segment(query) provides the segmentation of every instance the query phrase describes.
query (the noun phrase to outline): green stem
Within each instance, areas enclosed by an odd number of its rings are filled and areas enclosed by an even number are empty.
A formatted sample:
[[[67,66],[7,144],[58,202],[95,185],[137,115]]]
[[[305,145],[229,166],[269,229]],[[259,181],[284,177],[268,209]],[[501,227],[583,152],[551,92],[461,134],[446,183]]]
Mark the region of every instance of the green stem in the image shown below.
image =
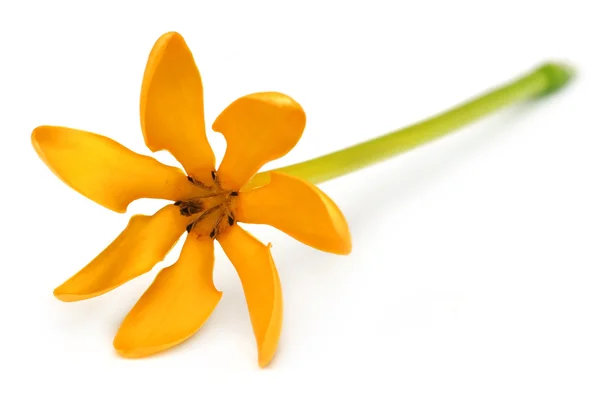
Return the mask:
[[[557,90],[564,86],[572,76],[572,69],[556,63],[546,63],[528,74],[514,81],[422,122],[320,157],[273,170],[282,172],[302,178],[316,184],[341,176],[384,160],[411,149],[434,140],[509,105],[522,101],[541,97]],[[250,185],[257,186],[267,182],[269,170],[255,176]]]

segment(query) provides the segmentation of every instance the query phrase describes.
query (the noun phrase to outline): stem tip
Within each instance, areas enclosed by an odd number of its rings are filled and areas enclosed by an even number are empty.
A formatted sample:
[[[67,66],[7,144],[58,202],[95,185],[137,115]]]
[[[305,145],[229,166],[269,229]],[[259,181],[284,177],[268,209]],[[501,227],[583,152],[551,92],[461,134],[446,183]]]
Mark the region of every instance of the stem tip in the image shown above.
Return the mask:
[[[560,63],[550,62],[539,67],[537,71],[542,74],[547,78],[548,82],[546,89],[537,96],[539,97],[546,96],[559,90],[572,80],[575,74],[575,69],[568,65]]]

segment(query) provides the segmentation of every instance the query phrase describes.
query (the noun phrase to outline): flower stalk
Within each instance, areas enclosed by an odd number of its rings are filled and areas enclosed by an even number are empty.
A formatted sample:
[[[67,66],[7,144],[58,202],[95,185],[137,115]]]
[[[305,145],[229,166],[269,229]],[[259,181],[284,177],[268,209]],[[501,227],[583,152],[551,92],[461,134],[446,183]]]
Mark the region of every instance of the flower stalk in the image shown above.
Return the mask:
[[[413,125],[317,158],[257,174],[248,186],[259,186],[268,181],[268,173],[274,171],[283,172],[317,184],[333,179],[382,161],[439,138],[503,108],[516,103],[543,97],[560,89],[568,83],[573,75],[572,69],[567,66],[556,63],[546,63],[529,73],[513,81],[433,117]]]

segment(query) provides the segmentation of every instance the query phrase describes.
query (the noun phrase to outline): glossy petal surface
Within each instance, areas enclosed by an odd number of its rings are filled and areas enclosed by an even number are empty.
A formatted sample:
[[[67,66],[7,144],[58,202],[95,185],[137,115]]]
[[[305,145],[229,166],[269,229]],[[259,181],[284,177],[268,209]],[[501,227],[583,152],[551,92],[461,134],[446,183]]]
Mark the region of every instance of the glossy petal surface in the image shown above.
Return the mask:
[[[236,217],[241,222],[257,224],[268,224],[288,234],[298,240],[317,249],[338,254],[348,254],[351,250],[351,238],[348,225],[342,213],[334,202],[325,194],[315,186],[301,179],[273,171],[270,175],[270,182],[264,186],[250,191],[240,193]]]
[[[178,261],[173,265],[162,270],[148,289],[125,318],[114,340],[114,347],[122,356],[132,358],[148,356],[175,346],[193,335],[204,323],[217,305],[222,293],[216,290],[213,283],[214,241],[207,238],[198,238],[191,233],[187,238]]]
[[[227,142],[226,152],[218,171],[219,178],[224,187],[235,190],[240,188],[266,163],[281,157],[289,152],[296,144],[302,135],[306,121],[305,113],[298,103],[288,96],[274,92],[265,92],[248,95],[240,98],[227,107],[219,116],[213,125],[213,130],[223,134]]]
[[[80,130],[51,126],[42,126],[35,129],[32,134],[32,143],[38,155],[55,174],[69,186],[88,198],[105,207],[118,212],[125,212],[129,203],[140,198],[153,198],[177,200],[190,196],[197,188],[188,182],[184,173],[177,168],[164,165],[150,157],[138,154],[104,136]]]
[[[283,307],[280,280],[269,249],[270,246],[266,246],[240,227],[235,224],[230,230],[218,237],[220,243],[227,256],[233,264],[241,280],[258,349],[258,362],[261,367],[267,366],[275,354],[281,331]]]
[[[205,129],[202,81],[194,59],[182,36],[174,32],[169,32],[159,38],[150,53],[143,80],[140,103],[141,124],[146,144],[152,151],[167,150],[182,164],[188,174],[205,183],[210,183],[210,171],[214,170],[215,158],[206,136]]]
[[[181,217],[178,206],[168,205],[151,216],[139,215],[133,216],[125,229],[106,249],[85,267],[55,290],[54,295],[60,300],[69,302],[83,300],[101,295],[151,270],[155,264],[163,260],[185,230],[186,226],[189,222],[187,218]]]

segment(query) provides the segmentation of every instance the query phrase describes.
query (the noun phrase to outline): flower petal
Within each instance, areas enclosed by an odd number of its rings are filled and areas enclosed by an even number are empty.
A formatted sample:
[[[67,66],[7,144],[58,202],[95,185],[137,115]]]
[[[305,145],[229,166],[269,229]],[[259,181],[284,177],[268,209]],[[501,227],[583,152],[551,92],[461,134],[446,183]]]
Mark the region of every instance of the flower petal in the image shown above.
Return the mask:
[[[298,142],[303,132],[306,121],[305,113],[299,104],[286,95],[274,92],[265,92],[252,94],[239,98],[226,108],[218,117],[213,125],[213,130],[223,134],[227,142],[227,149],[218,171],[222,186],[234,190],[241,188],[264,164],[281,157],[288,153]]]
[[[178,207],[170,205],[160,210],[152,216],[136,215],[132,217],[124,231],[99,255],[85,267],[55,290],[54,295],[60,300],[68,302],[83,300],[101,295],[149,271],[159,262],[163,260],[182,234],[189,223],[189,218],[182,217]]]
[[[156,198],[174,200],[190,197],[199,189],[187,181],[186,176],[177,168],[164,165],[150,157],[138,154],[104,136],[80,130],[51,126],[42,126],[35,129],[32,134],[32,143],[39,156],[52,171],[69,186],[88,198],[105,207],[118,212],[125,212],[129,203],[140,198]]]
[[[130,358],[144,357],[165,350],[182,342],[191,336],[201,327],[211,314],[221,298],[222,293],[216,290],[213,283],[214,240],[206,238],[199,238],[195,235],[188,234],[179,259],[175,264],[160,271],[152,284],[125,318],[114,340],[113,345],[120,355]]]
[[[181,163],[188,174],[205,183],[210,183],[210,172],[215,168],[215,158],[206,136],[205,129],[202,81],[193,57],[182,36],[175,32],[169,32],[159,38],[150,53],[143,80],[140,102],[141,125],[146,144],[152,151],[156,151],[166,149]]]
[[[282,324],[282,316],[283,308],[281,287],[277,271],[270,253],[269,246],[264,245],[250,234],[235,224],[225,233],[219,236],[218,239],[224,251],[236,269],[242,283],[258,348],[258,362],[261,367],[267,366],[275,354],[280,335]]]
[[[246,192],[240,192],[236,215],[236,219],[241,222],[259,224],[268,224],[286,233],[301,242],[320,250],[338,254],[349,254],[352,247],[348,225],[342,213],[334,202],[325,194],[315,186],[301,179],[279,172],[270,172],[270,183],[256,189]]]

